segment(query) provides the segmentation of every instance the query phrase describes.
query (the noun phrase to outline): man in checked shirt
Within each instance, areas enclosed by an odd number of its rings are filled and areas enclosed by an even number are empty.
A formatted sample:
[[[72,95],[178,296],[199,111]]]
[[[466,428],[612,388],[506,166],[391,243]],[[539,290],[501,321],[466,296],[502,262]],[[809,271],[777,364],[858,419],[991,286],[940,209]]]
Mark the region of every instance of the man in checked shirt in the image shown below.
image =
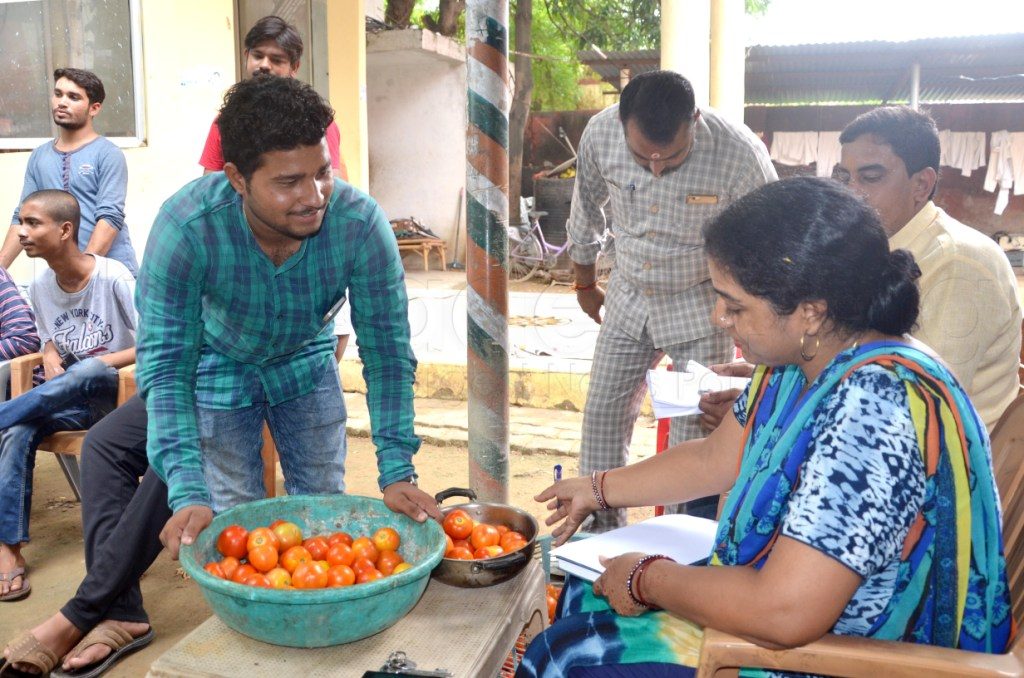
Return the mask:
[[[612,469],[627,463],[631,436],[645,390],[645,373],[668,354],[677,366],[691,359],[707,365],[729,361],[733,347],[727,335],[716,328],[710,317],[715,301],[703,250],[702,227],[734,200],[777,177],[764,144],[745,126],[728,120],[713,110],[696,108],[692,85],[677,72],[657,71],[636,76],[623,90],[619,101],[590,120],[580,141],[575,189],[567,228],[575,276],[574,288],[581,308],[601,326],[595,350],[582,432],[581,474]],[[615,268],[605,291],[596,283],[595,261],[605,229],[606,210],[610,208],[616,255]],[[672,420],[670,444],[701,435],[697,416]],[[589,531],[604,531],[625,524],[625,510],[613,509],[596,513]],[[717,497],[666,509],[713,517]]]

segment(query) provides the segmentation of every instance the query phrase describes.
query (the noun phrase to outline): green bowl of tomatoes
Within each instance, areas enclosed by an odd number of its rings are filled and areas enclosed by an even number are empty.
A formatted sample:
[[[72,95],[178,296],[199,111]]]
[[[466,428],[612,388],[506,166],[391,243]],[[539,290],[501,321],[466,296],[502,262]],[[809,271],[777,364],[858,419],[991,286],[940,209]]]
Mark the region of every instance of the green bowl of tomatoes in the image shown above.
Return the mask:
[[[431,519],[421,523],[391,511],[380,499],[338,494],[294,496],[266,499],[238,506],[217,515],[209,527],[200,532],[193,545],[181,547],[180,560],[185,570],[197,584],[214,613],[235,631],[264,642],[291,647],[322,647],[355,641],[375,634],[393,625],[415,606],[429,582],[429,574],[442,559],[446,546],[444,532],[439,524]],[[383,527],[393,527],[401,537],[400,554],[412,567],[386,577],[354,585],[319,589],[285,589],[250,586],[221,578],[203,568],[206,564],[223,558],[217,547],[218,537],[225,528],[237,524],[248,530],[270,525],[275,521],[287,521],[298,525],[305,536],[344,532],[354,535],[371,535]]]

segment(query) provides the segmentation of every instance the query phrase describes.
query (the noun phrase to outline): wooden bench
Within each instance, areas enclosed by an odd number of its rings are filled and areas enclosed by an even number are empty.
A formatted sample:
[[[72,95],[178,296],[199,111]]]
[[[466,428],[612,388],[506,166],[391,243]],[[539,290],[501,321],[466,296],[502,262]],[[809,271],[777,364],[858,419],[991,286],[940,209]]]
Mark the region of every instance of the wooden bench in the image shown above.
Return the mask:
[[[446,245],[443,240],[430,238],[403,238],[397,240],[400,253],[404,253],[412,251],[419,252],[423,255],[424,271],[429,270],[429,256],[432,251],[437,253],[440,263],[441,271],[446,270]]]

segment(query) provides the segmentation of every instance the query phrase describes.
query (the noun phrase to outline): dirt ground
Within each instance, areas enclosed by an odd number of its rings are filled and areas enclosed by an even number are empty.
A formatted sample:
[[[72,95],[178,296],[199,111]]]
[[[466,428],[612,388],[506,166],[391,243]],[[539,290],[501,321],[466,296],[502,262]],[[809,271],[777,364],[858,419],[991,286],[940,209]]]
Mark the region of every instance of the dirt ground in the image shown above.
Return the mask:
[[[52,454],[40,453],[36,466],[31,531],[33,539],[25,549],[33,590],[27,598],[18,602],[0,604],[0,643],[6,644],[20,630],[30,628],[54,612],[73,594],[85,571],[79,508]],[[176,562],[163,553],[143,579],[143,593],[156,637],[152,645],[122,661],[106,675],[127,677],[144,676],[151,663],[211,614],[196,585],[182,577]],[[552,465],[563,458],[545,454],[515,454],[511,460],[510,477],[510,503],[531,512],[540,522],[545,533],[543,508],[532,500],[533,495],[550,483]],[[467,453],[465,447],[425,445],[415,458],[421,486],[431,493],[453,486],[468,486]],[[347,477],[348,491],[353,494],[378,496],[374,450],[368,439],[350,437]],[[631,521],[650,516],[650,511],[638,510],[631,515]]]

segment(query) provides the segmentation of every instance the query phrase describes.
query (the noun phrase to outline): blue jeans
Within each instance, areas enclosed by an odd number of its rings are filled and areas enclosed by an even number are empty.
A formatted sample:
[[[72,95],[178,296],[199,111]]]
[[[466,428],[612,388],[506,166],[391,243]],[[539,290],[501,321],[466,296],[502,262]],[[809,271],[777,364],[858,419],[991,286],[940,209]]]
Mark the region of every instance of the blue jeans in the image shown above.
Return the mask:
[[[205,481],[211,494],[213,512],[220,512],[241,503],[257,500],[265,496],[262,477],[263,467],[261,457],[263,421],[267,421],[277,448],[285,478],[285,490],[289,495],[339,493],[344,491],[344,465],[347,451],[345,432],[347,415],[337,369],[325,369],[315,389],[309,394],[272,406],[263,399],[249,407],[227,410],[196,407]]]
[[[12,400],[0,404],[0,543],[11,545],[29,541],[28,525],[31,508],[32,480],[36,449],[43,438],[57,431],[87,429],[115,407],[118,382],[117,370],[92,357],[73,365],[63,374]]]

